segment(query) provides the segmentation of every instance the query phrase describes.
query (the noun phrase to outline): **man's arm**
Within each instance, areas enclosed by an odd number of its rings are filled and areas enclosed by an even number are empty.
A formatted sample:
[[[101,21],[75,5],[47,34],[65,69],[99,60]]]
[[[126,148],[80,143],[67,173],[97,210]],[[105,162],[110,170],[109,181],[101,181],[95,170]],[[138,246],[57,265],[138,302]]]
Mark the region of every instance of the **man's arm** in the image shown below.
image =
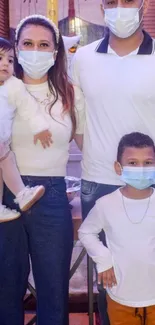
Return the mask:
[[[83,147],[83,134],[75,134],[74,139],[79,149],[82,151]]]
[[[75,101],[75,107],[76,121],[77,125],[75,134],[74,139],[76,143],[80,150],[82,150],[83,144],[83,138],[85,122],[85,99],[84,94],[81,87],[80,78],[79,73],[80,75],[79,67],[78,56],[77,58],[78,51],[74,58],[72,63],[71,74],[72,78],[71,78],[73,85],[74,89]]]

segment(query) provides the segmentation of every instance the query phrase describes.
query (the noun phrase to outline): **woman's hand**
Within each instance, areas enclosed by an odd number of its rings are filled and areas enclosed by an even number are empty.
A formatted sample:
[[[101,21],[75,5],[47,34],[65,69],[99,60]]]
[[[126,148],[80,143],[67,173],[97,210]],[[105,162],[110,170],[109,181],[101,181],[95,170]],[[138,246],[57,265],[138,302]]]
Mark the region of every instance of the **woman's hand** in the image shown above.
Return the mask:
[[[46,131],[43,131],[35,135],[34,136],[34,144],[37,144],[38,141],[40,141],[43,147],[43,148],[50,147],[52,143],[52,135],[50,131],[48,130],[44,130]]]
[[[100,283],[104,285],[102,286],[106,289],[107,287],[111,288],[116,285],[117,285],[116,277],[115,276],[114,269],[112,266],[112,268],[104,272],[98,274],[98,283]]]

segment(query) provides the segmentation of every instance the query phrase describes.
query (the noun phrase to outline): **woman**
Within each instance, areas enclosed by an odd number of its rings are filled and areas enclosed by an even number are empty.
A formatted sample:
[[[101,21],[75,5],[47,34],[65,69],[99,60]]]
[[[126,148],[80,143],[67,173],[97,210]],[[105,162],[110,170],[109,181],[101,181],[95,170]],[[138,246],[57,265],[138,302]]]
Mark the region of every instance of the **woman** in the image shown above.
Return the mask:
[[[17,114],[14,125],[12,146],[16,156],[17,163],[25,184],[32,186],[43,184],[46,190],[43,198],[27,213],[17,220],[0,226],[0,261],[1,265],[0,278],[0,325],[23,325],[24,320],[23,313],[23,298],[26,291],[29,268],[29,255],[30,253],[37,295],[37,325],[68,325],[68,292],[70,263],[73,243],[72,220],[66,193],[66,188],[64,179],[68,157],[69,143],[75,133],[82,133],[83,121],[82,109],[78,111],[79,102],[76,103],[76,108],[74,112],[74,93],[72,85],[67,80],[65,51],[62,38],[56,26],[44,16],[32,15],[21,21],[16,32],[16,50],[17,60],[15,68],[17,77],[23,80],[32,96],[40,103],[40,108],[49,124],[49,129],[52,134],[52,144],[44,149],[38,141],[35,145],[28,126]],[[4,197],[4,202],[12,208],[12,194],[6,189]]]

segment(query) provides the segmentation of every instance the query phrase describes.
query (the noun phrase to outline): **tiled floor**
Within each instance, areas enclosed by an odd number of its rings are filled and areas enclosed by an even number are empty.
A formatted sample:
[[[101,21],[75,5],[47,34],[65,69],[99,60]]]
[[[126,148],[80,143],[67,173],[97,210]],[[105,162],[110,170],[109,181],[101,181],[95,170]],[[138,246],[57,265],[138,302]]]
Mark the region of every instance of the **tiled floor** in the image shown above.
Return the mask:
[[[70,314],[70,325],[88,325],[88,318],[87,314]],[[31,320],[32,316],[28,315],[26,315],[25,325],[27,324],[27,322]]]

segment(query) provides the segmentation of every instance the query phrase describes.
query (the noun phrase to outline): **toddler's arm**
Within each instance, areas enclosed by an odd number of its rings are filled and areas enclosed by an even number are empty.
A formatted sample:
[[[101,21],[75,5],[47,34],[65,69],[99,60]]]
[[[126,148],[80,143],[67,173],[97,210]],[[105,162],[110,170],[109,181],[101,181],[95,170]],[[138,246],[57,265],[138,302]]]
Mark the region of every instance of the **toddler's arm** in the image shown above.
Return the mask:
[[[23,82],[15,77],[12,77],[5,83],[8,89],[8,91],[9,99],[12,105],[16,107],[18,113],[23,119],[28,121],[30,125],[32,132],[34,135],[34,141],[40,140],[43,146],[44,147],[49,146],[51,143],[51,134],[49,130],[49,126],[46,120],[42,114],[39,109],[39,104],[27,90]]]

